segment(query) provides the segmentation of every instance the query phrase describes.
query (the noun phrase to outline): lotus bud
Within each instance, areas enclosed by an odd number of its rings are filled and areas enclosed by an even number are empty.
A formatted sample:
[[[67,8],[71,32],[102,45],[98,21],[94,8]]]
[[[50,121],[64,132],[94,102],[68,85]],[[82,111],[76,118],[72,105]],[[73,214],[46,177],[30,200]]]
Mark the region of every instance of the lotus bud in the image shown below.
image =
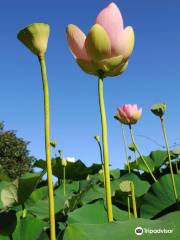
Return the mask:
[[[50,28],[48,24],[42,23],[33,23],[20,31],[17,36],[20,41],[36,55],[40,57],[43,57],[46,51],[47,47],[50,30]]]
[[[56,148],[57,142],[54,140],[50,142],[51,147]]]
[[[129,144],[128,147],[132,152],[135,152],[136,150],[136,148],[134,144],[132,143],[133,144]]]
[[[65,167],[67,166],[67,160],[64,158],[63,157],[61,164],[62,162],[62,166]]]
[[[100,137],[101,136],[97,135],[93,138],[98,142],[100,142]]]
[[[61,158],[62,154],[62,149],[59,149],[58,152]]]
[[[119,120],[122,123],[128,125],[134,124],[140,119],[142,112],[142,108],[138,109],[137,105],[135,104],[126,104],[121,107],[117,109],[117,113],[115,117],[115,119]]]
[[[73,24],[69,24],[66,31],[67,35],[67,39],[69,47],[76,61],[83,71],[87,72],[86,73],[104,77],[110,76],[111,77],[116,76],[122,73],[126,69],[128,64],[128,60],[132,53],[134,46],[134,32],[132,27],[128,26],[124,28],[123,19],[120,11],[118,7],[115,3],[111,3],[98,14],[94,24],[89,31],[87,36],[82,32],[80,28]]]
[[[161,118],[162,118],[166,110],[166,104],[164,103],[157,103],[159,104],[155,104],[151,106],[151,112],[155,115]]]

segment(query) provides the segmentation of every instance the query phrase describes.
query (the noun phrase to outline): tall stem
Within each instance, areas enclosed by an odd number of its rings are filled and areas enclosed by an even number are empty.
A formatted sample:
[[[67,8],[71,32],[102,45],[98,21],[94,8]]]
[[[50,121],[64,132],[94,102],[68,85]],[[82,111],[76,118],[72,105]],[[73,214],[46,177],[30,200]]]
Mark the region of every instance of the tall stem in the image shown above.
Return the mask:
[[[27,215],[27,209],[26,209],[24,204],[22,204],[22,218],[25,218]]]
[[[66,194],[66,168],[67,167],[63,166],[63,185],[64,193],[64,197]]]
[[[59,175],[58,178],[58,186],[62,185],[61,184],[61,164],[62,154],[62,150],[59,151],[58,165],[58,171]]]
[[[127,145],[126,137],[125,136],[123,124],[121,124],[122,130],[123,139],[124,143],[124,149],[125,153],[126,161],[128,168],[129,173],[131,173],[131,170],[128,158]]]
[[[178,167],[178,162],[179,161],[175,160],[176,172],[177,174],[179,170]]]
[[[129,125],[130,130],[131,138],[136,150],[138,153],[140,157],[143,161],[150,174],[155,182],[157,182],[157,180],[151,170],[149,166],[139,150],[139,149],[135,142],[134,136],[131,125]]]
[[[102,167],[102,169],[104,164],[103,157],[101,144],[98,140],[97,142],[99,147],[100,154],[100,158]]]
[[[164,118],[162,117],[159,119],[161,120],[161,124],[164,137],[166,148],[168,155],[169,164],[170,170],[171,175],[172,183],[173,188],[176,202],[178,202],[178,197],[177,193],[175,180],[174,177],[172,165],[170,152],[167,138],[165,126],[164,122]]]
[[[46,69],[45,57],[44,56],[40,56],[42,57],[39,57],[40,66],[41,66],[42,81],[43,85],[44,101],[44,114],[45,134],[45,144],[46,158],[47,168],[48,186],[49,204],[49,208],[50,228],[50,238],[51,240],[55,240],[56,238],[55,227],[55,223],[54,204],[54,197],[53,188],[52,169],[51,163],[50,146],[50,119],[49,100],[49,96],[48,85]]]
[[[127,198],[128,212],[128,217],[130,220],[131,216],[130,203],[130,196],[128,194]]]
[[[132,200],[133,207],[134,217],[137,218],[137,213],[136,200],[135,193],[134,184],[135,183],[131,182],[131,186]]]
[[[106,116],[104,100],[103,91],[103,78],[99,77],[98,85],[98,89],[99,103],[101,117],[102,133],[103,152],[104,162],[104,171],[105,181],[106,203],[107,207],[108,221],[111,222],[113,221],[112,202],[111,197],[110,175],[109,168],[108,145],[107,134],[107,127]]]
[[[97,142],[99,147],[100,152],[101,166],[102,164],[103,177],[104,189],[105,187],[105,181],[104,168],[104,164],[102,150],[101,144],[98,140]],[[106,197],[106,196],[105,195],[105,197]]]

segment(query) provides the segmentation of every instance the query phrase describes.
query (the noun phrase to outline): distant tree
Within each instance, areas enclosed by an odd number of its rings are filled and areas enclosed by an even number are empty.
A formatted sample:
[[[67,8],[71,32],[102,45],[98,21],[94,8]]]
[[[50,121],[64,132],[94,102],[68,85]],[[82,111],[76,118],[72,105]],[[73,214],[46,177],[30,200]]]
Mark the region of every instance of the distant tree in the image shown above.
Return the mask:
[[[29,152],[27,148],[28,142],[23,139],[16,136],[16,131],[5,131],[4,128],[4,123],[0,121],[0,167],[3,171],[7,173],[8,176],[12,179],[14,179],[18,177],[27,172],[32,171],[32,166],[35,160],[35,158],[31,156],[29,156]]]

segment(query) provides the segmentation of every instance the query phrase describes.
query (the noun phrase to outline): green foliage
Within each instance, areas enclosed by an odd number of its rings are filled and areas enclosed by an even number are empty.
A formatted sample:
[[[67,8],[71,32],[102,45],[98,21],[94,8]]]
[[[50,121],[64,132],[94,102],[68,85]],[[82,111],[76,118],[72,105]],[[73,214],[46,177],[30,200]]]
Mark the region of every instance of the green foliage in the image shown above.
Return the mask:
[[[86,165],[81,161],[79,160],[74,163],[72,162],[67,162],[66,171],[66,179],[74,180],[78,180],[85,179],[89,174],[93,174],[98,173],[99,170],[102,169],[102,165],[100,164],[94,164],[90,167],[86,167]],[[61,179],[63,179],[63,168],[62,159],[58,158],[52,159],[52,169],[53,175]],[[34,167],[37,167],[42,169],[46,169],[46,161],[42,160],[39,160],[35,162]]]
[[[124,239],[137,239],[134,231],[137,226],[144,228],[160,229],[175,229],[171,239],[178,239],[179,233],[178,223],[180,215],[180,211],[177,211],[178,207],[173,192],[166,151],[157,150],[152,152],[146,157],[150,164],[152,169],[157,176],[159,182],[153,183],[140,158],[137,166],[135,162],[131,163],[131,173],[125,170],[113,169],[110,172],[112,203],[114,222],[109,224],[107,218],[106,204],[103,175],[101,169],[101,164],[94,164],[89,167],[85,166],[80,160],[74,163],[68,162],[66,168],[67,173],[66,186],[66,193],[64,196],[63,185],[63,176],[61,158],[52,159],[52,167],[54,176],[59,177],[58,181],[54,185],[54,193],[55,213],[57,240],[102,240],[111,239],[115,240]],[[49,240],[49,206],[47,181],[41,179],[46,172],[46,161],[40,160],[34,164],[43,170],[41,173],[27,173],[12,181],[0,174],[0,206],[0,239],[5,240],[9,239],[10,234],[14,240],[22,239],[31,240]],[[137,207],[138,219],[134,219],[131,194],[127,191],[125,183],[122,190],[119,185],[130,181],[134,184]],[[178,194],[180,194],[180,171],[175,176]],[[179,155],[179,151],[175,150],[170,153],[173,161],[177,160]],[[165,239],[166,236],[157,234],[155,239]],[[130,213],[128,213],[128,208],[127,193],[130,201]],[[149,234],[147,239],[154,239],[154,234]],[[140,239],[146,239],[147,235],[143,234]],[[136,171],[138,167],[141,171]]]
[[[12,179],[14,179],[23,174],[32,170],[32,165],[35,159],[34,157],[29,156],[29,152],[27,149],[28,142],[24,141],[22,138],[18,138],[15,131],[5,131],[4,128],[4,124],[0,122],[0,177],[1,179],[2,169],[3,171],[3,175],[5,175]]]
[[[107,240],[111,239],[116,240],[125,239],[129,240],[130,239],[134,240],[137,239],[147,240],[147,239],[151,240],[170,239],[174,240],[179,239],[180,234],[179,221],[180,215],[180,211],[174,212],[167,215],[162,218],[153,221],[145,219],[130,220],[121,222],[117,222],[109,224],[108,223],[100,224],[89,224],[81,222],[82,223],[74,223],[69,225],[66,229],[65,234],[63,240]],[[173,230],[173,234],[168,234],[168,238],[165,234],[156,234],[154,237],[154,234],[144,234],[140,236],[136,236],[134,231],[137,226],[141,226],[142,228],[153,229],[164,229],[164,228]]]
[[[152,172],[158,169],[165,163],[168,161],[168,156],[167,151],[157,150],[156,151],[152,151],[148,156],[143,156],[146,161],[148,164]],[[145,165],[143,160],[139,157],[137,160],[130,163],[130,167],[133,169],[137,169],[142,170],[146,172],[149,172],[146,166]],[[171,151],[171,159],[175,159],[178,155],[176,150],[176,152]]]
[[[174,205],[173,209],[177,209],[179,208],[175,203],[174,196],[174,192],[172,186],[172,182],[171,175],[169,174],[165,174],[167,175],[162,176],[157,183],[152,184],[151,189],[149,190],[147,194],[145,194],[142,200],[141,213],[141,217],[146,218],[152,218],[158,215],[159,214],[163,215],[168,208]],[[175,179],[177,190],[180,196],[180,172],[179,174],[175,174]]]

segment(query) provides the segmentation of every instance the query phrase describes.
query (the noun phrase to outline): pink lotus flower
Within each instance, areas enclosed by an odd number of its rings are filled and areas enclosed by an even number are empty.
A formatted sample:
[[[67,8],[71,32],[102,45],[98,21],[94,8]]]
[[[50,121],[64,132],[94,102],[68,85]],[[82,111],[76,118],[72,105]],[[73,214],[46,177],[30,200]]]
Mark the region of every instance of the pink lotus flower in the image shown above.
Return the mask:
[[[138,108],[136,104],[126,104],[121,107],[117,109],[117,115],[114,117],[122,123],[125,124],[129,125],[134,124],[140,119],[142,112],[142,108],[138,109]]]
[[[133,28],[130,26],[124,28],[123,24],[123,20],[119,9],[115,3],[111,3],[104,9],[99,13],[95,21],[95,23],[90,30],[87,36],[75,25],[71,24],[67,26],[67,38],[69,47],[77,62],[82,69],[87,73],[99,76],[102,75],[103,77],[110,76],[114,76],[118,75],[123,72],[126,68],[128,64],[128,59],[132,52],[134,45],[134,35]]]

